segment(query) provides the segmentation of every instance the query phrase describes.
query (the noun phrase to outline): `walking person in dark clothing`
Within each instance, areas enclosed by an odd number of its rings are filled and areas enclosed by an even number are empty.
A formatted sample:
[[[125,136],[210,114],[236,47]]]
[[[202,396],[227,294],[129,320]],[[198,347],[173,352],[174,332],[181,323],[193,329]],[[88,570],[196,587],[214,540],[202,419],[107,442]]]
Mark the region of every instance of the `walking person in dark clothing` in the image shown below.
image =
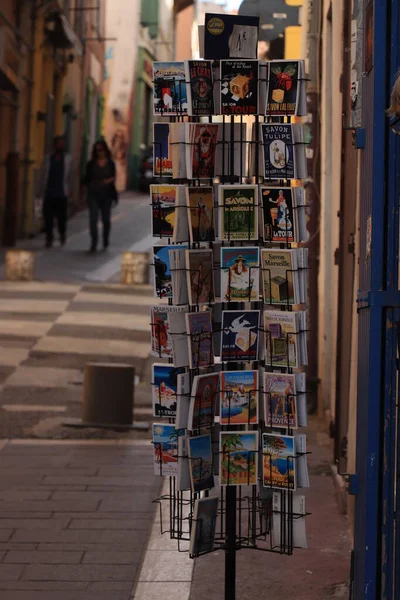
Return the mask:
[[[105,141],[101,140],[94,144],[92,155],[92,159],[88,162],[84,183],[87,187],[91,241],[90,252],[96,252],[98,243],[98,218],[100,212],[103,226],[103,249],[107,249],[109,243],[109,239],[111,224],[111,210],[113,202],[117,203],[118,197],[115,186],[115,179],[116,173],[115,164],[111,158],[111,154]]]
[[[43,214],[46,237],[46,247],[49,248],[53,245],[53,228],[54,220],[56,217],[61,245],[65,245],[66,239],[66,230],[68,211],[68,200],[72,194],[72,179],[73,175],[72,164],[72,159],[70,155],[65,153],[65,138],[62,136],[57,136],[54,141],[54,152],[45,156],[41,166],[38,182],[37,196],[43,199]]]

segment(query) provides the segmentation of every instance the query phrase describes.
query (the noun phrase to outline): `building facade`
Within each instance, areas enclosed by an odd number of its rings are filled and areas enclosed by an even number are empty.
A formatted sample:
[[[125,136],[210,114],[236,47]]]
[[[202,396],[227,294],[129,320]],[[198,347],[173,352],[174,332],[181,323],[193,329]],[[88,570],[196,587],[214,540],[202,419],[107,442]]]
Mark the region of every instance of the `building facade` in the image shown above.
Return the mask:
[[[105,0],[56,0],[44,3],[37,0],[4,0],[0,13],[0,125],[2,133],[0,144],[0,240],[7,245],[14,245],[17,236],[34,236],[42,227],[41,199],[36,198],[37,177],[44,155],[52,150],[54,135],[66,135],[68,151],[72,154],[76,171],[76,183],[71,205],[79,203],[81,163],[86,161],[89,145],[101,132],[102,89],[104,66],[104,16]]]

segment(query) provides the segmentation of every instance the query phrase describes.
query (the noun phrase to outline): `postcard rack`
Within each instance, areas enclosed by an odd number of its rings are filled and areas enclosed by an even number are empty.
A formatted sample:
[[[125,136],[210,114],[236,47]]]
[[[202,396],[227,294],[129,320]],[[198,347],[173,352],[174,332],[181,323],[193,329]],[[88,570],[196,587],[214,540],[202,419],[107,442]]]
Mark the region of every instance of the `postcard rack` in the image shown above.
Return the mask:
[[[214,282],[205,293],[204,267],[190,265],[190,253],[183,265],[170,266],[172,289],[178,280],[187,280],[189,298],[174,305],[187,310],[187,315],[200,315],[210,310],[212,328],[202,332],[188,329],[168,334],[187,341],[188,363],[177,367],[176,372],[188,375],[189,388],[176,392],[177,400],[192,405],[191,426],[182,434],[180,429],[173,433],[176,444],[173,451],[154,437],[155,473],[162,476],[169,476],[168,452],[171,459],[186,465],[192,476],[192,485],[183,490],[176,476],[170,476],[166,492],[155,500],[159,507],[161,532],[176,540],[178,551],[189,552],[191,558],[219,550],[225,550],[225,600],[236,599],[236,552],[242,548],[291,555],[297,546],[298,526],[303,526],[307,513],[295,494],[296,480],[303,471],[307,453],[304,442],[298,445],[295,435],[299,426],[306,424],[306,384],[297,367],[305,364],[307,338],[306,305],[307,267],[306,261],[287,267],[278,278],[271,268],[263,264],[263,251],[290,253],[292,262],[297,251],[290,220],[296,212],[305,211],[304,199],[283,213],[279,241],[273,238],[273,225],[279,209],[264,207],[261,190],[286,190],[292,186],[284,167],[278,180],[268,180],[268,170],[259,171],[263,151],[262,124],[289,124],[291,115],[256,114],[250,117],[212,114],[188,117],[181,99],[173,115],[161,111],[157,115],[172,124],[199,125],[199,140],[171,142],[186,156],[195,153],[200,163],[202,154],[201,128],[207,133],[207,126],[218,125],[218,132],[212,144],[211,154],[220,152],[220,164],[208,178],[204,177],[205,164],[201,178],[170,177],[168,182],[153,187],[151,194],[152,218],[162,219],[161,197],[166,186],[185,186],[198,191],[212,188],[213,199],[209,214],[211,225],[201,225],[205,209],[200,203],[191,212],[197,219],[197,229],[186,239],[175,240],[172,235],[160,234],[169,247],[184,248],[184,252],[209,250],[212,257],[210,271]],[[250,248],[257,252],[258,262],[247,267],[249,291],[239,299],[233,280],[237,273],[229,266],[227,278],[219,285],[224,255],[231,251],[241,257],[241,269],[248,261],[241,256]],[[243,225],[243,214],[230,209],[219,188],[227,185],[257,187]],[[211,466],[206,458],[193,456],[176,441],[190,430],[190,439],[211,436]],[[168,359],[165,365],[172,364],[172,358],[161,352],[167,335],[164,324],[152,319],[153,355]],[[193,384],[200,376],[219,373],[219,385],[209,395],[193,393]],[[173,307],[172,292],[165,293],[165,265],[161,268],[155,256],[155,292],[161,298],[168,297],[168,306]],[[226,311],[232,312],[238,321],[236,338],[242,336],[240,354],[228,344],[224,351],[224,339],[236,321],[227,322]],[[209,522],[196,518],[197,502],[206,498],[217,503],[218,509]],[[240,399],[231,382],[232,374],[252,374],[255,384],[251,390],[241,389]],[[154,149],[156,175],[164,177],[161,143],[155,142]],[[187,78],[176,81],[171,78],[168,86],[182,98],[181,88],[190,84]],[[153,377],[153,395],[161,406],[164,384]],[[174,207],[175,229],[177,220],[191,208],[178,201]],[[244,442],[244,433],[256,442],[253,448],[240,453],[237,447]],[[235,421],[239,401],[248,408],[245,420]],[[280,377],[286,389],[277,396],[270,384]],[[220,87],[219,62],[213,64],[213,87]],[[243,324],[251,315],[258,312],[257,324],[248,329]],[[285,330],[279,322],[279,315],[285,315],[294,328]],[[290,291],[297,286],[303,289],[302,302]],[[267,209],[269,221],[259,226],[258,219]],[[201,485],[196,488],[196,483],[203,483],[208,478],[221,485]],[[266,85],[270,79],[269,70],[258,80]],[[258,339],[256,352],[251,351],[255,335]],[[296,388],[287,388],[288,375]],[[221,349],[219,360],[215,356],[218,345]],[[292,146],[305,145],[302,141],[294,141]],[[241,226],[243,234],[238,238],[237,231]],[[168,422],[172,426],[176,421],[171,417]],[[293,446],[283,447],[285,440]],[[209,345],[204,353],[204,341]]]

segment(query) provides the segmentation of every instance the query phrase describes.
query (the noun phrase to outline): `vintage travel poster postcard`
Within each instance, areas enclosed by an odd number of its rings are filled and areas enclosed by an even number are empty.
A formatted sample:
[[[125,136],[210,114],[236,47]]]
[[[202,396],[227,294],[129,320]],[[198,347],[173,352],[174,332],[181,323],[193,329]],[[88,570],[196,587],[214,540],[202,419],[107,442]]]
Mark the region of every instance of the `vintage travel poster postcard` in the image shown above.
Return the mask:
[[[259,328],[260,311],[256,310],[240,311],[223,311],[222,316],[221,351],[221,362],[250,362],[258,359]]]
[[[174,425],[157,424],[153,424],[153,451],[154,473],[155,475],[166,476],[177,476],[178,460],[178,441],[179,437],[185,430],[176,430]]]
[[[151,306],[151,355],[161,358],[170,358],[173,354],[173,346],[169,324],[170,314],[176,312],[183,313],[187,309],[184,307],[177,307],[165,305]]]
[[[295,368],[301,366],[300,359],[300,336],[296,335],[298,331],[296,317],[296,312],[288,312],[268,310],[264,312],[264,326],[266,350],[266,365],[272,367],[276,367]]]
[[[153,237],[166,238],[171,238],[173,237],[176,214],[175,215],[178,189],[176,185],[150,185],[152,213],[152,233]]]
[[[211,311],[207,310],[206,311],[195,313],[188,313],[185,315],[189,355],[189,364],[190,368],[197,368],[208,367],[214,364]]]
[[[192,437],[188,438],[188,446],[189,465],[192,490],[194,492],[199,492],[214,487],[213,462],[211,435],[202,435],[200,436]]]
[[[221,114],[226,115],[254,115],[258,114],[259,104],[258,100],[259,76],[259,60],[220,60],[221,82]]]
[[[170,139],[170,123],[154,123],[153,128],[153,173],[154,177],[173,177],[173,172],[172,155]]]
[[[216,155],[217,151],[218,131],[219,125],[206,123],[185,123],[187,170],[189,179],[212,179],[215,175]]]
[[[265,179],[291,179],[295,178],[295,149],[293,132],[291,124],[263,124],[260,125],[264,162],[264,167],[263,174]]]
[[[258,190],[257,186],[249,185],[218,185],[219,195],[219,207],[220,239],[226,241],[243,241],[258,240]]]
[[[205,17],[204,36],[204,44],[205,58],[215,60],[229,58],[238,58],[257,59],[257,54],[260,18],[257,16],[248,16],[213,13],[206,13]]]
[[[295,237],[295,217],[293,207],[293,192],[292,188],[285,187],[279,188],[260,186],[261,202],[263,214],[263,238],[265,242],[284,243],[290,243],[297,241]]]
[[[214,95],[212,69],[212,65],[211,61],[205,60],[189,60],[185,62],[186,74],[186,78],[188,89],[188,110],[190,116],[208,116],[214,114]]]
[[[153,64],[153,103],[155,116],[183,115],[188,113],[187,91],[185,80],[185,71],[184,62],[158,62],[156,60]]]
[[[223,371],[220,375],[220,421],[221,425],[249,425],[258,423],[258,400],[259,396],[258,385],[258,371]]]
[[[197,250],[186,250],[186,270],[189,300],[189,304],[193,306],[213,303],[215,301],[214,286],[213,261],[213,253],[212,249],[201,249]]]
[[[213,191],[213,187],[187,187],[186,194],[188,210],[188,215],[190,240],[192,243],[199,242],[214,241],[215,237],[214,222],[214,212]]]
[[[259,301],[260,261],[259,247],[221,247],[221,301],[230,302]]]
[[[285,250],[263,248],[261,251],[261,259],[263,290],[263,298],[265,304],[291,305],[300,303],[299,274],[298,270],[296,250],[283,249]]]
[[[212,496],[214,497],[200,498],[195,500],[192,523],[189,553],[191,555],[198,555],[212,550],[214,546],[216,527],[218,514],[219,496]]]
[[[152,364],[152,386],[153,408],[153,416],[160,417],[170,417],[172,418],[176,416],[177,396],[177,375],[184,372],[184,368],[177,368],[173,365],[168,363]]]
[[[275,434],[263,434],[263,485],[270,488],[292,490],[296,490],[295,459],[296,452],[295,449],[294,437]]]
[[[255,485],[257,482],[258,448],[258,431],[250,432],[244,432],[237,431],[233,432],[220,432],[220,481],[221,485]]]
[[[298,104],[301,79],[300,65],[300,61],[284,60],[273,60],[268,63],[269,69],[267,88],[267,101],[265,114],[268,116],[292,116],[298,114]]]
[[[296,382],[296,378],[295,374],[264,373],[264,398],[265,406],[264,413],[266,426],[268,427],[297,429],[298,425],[297,413]]]
[[[195,376],[193,382],[187,428],[192,431],[199,429],[209,429],[213,426],[214,422],[215,409],[218,395],[219,383],[219,373],[210,373],[210,374]]]

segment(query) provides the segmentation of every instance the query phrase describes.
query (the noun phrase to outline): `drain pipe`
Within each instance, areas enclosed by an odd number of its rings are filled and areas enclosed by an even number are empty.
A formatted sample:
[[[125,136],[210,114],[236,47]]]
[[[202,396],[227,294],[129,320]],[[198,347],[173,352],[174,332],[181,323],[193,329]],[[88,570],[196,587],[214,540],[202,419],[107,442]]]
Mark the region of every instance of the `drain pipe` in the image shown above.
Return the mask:
[[[32,125],[31,121],[32,117],[33,89],[34,82],[33,81],[34,68],[35,50],[36,7],[36,0],[31,0],[32,4],[31,9],[31,37],[30,42],[31,48],[29,60],[28,89],[26,124],[26,142],[24,154],[24,170],[22,190],[23,191],[22,208],[22,227],[25,232],[27,216],[27,208],[29,185],[29,170],[32,163],[30,156],[31,134],[31,129]]]

